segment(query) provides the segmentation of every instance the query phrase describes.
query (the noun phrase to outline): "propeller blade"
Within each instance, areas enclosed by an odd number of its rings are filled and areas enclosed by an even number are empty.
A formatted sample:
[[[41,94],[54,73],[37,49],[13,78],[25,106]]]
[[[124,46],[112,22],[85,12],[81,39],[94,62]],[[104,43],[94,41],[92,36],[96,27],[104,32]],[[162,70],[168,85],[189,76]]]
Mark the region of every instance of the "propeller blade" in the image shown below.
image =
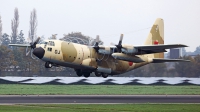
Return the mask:
[[[96,42],[93,48],[96,50],[97,53],[99,49],[99,35],[97,35],[95,40]]]
[[[26,54],[27,57],[30,53],[30,49]]]
[[[33,50],[35,49],[31,49],[31,55],[32,59],[36,59],[37,58],[33,57]]]
[[[120,39],[118,45],[120,45],[121,46],[123,38],[123,34],[121,34]]]
[[[37,44],[39,42],[40,38],[39,36],[35,41],[34,44],[36,43]]]
[[[30,52],[31,48],[30,49],[28,52],[29,47],[27,45],[26,50],[26,56],[28,56]]]
[[[123,34],[121,34],[120,39],[118,45],[114,45],[117,47],[118,51],[118,52],[122,52],[122,46]]]
[[[99,42],[99,35],[97,35],[95,40],[96,40],[95,46],[98,46]]]
[[[31,44],[31,48],[34,49],[36,48],[36,44],[39,42],[40,38],[39,36],[34,42],[35,43],[29,43]]]

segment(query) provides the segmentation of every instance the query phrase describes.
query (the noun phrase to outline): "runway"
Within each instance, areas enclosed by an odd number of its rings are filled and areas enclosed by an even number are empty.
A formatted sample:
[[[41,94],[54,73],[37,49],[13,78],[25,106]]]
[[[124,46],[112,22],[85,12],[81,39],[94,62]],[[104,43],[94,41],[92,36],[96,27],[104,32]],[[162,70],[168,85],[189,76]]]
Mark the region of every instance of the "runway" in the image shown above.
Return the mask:
[[[34,103],[43,103],[47,104],[64,103],[80,103],[93,104],[104,103],[108,104],[110,103],[114,104],[121,103],[200,103],[200,95],[39,95],[27,95],[29,96],[23,95],[24,96],[16,95],[1,95],[0,98],[0,104],[15,104]]]

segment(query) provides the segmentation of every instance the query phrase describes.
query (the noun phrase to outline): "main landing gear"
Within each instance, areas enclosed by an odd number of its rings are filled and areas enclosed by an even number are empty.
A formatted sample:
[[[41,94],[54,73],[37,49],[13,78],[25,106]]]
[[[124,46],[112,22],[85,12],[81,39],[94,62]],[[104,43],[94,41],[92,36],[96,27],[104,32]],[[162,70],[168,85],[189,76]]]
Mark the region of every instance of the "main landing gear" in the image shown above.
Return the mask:
[[[81,77],[82,76],[87,77],[85,78],[89,77],[91,72],[88,72],[84,71],[77,69],[79,70],[75,70],[77,75],[77,76]]]
[[[102,76],[103,78],[107,78],[108,76],[108,74],[101,73],[99,72],[95,72],[95,75],[98,77]]]
[[[103,79],[104,78],[107,78],[108,76],[108,74],[102,74]]]
[[[82,76],[87,77],[85,78],[90,77],[90,74],[93,72],[89,71],[83,71],[80,69],[75,69],[77,76],[81,77]],[[101,73],[99,72],[95,72],[95,74],[97,77],[101,77],[102,75],[103,78],[107,78],[108,76],[108,74]]]

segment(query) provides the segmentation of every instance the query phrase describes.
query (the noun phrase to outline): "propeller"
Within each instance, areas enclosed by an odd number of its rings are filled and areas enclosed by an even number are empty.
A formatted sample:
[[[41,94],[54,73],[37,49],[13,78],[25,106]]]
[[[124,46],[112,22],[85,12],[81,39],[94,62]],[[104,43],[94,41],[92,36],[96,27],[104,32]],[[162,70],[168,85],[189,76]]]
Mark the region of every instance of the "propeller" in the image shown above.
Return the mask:
[[[95,41],[96,39],[96,42],[93,48],[96,50],[97,53],[99,49],[99,35],[97,35]]]
[[[26,55],[27,57],[30,53],[31,51],[31,56],[34,60],[32,53],[35,48],[36,48],[36,44],[39,42],[40,38],[39,36],[35,41],[30,43],[30,48],[32,49],[27,52],[29,46],[27,46],[26,51]]]
[[[123,34],[121,34],[119,42],[116,46],[116,44],[114,44],[117,48],[118,52],[122,53],[120,52],[122,52],[123,45],[122,47]],[[111,44],[113,44],[112,42]]]

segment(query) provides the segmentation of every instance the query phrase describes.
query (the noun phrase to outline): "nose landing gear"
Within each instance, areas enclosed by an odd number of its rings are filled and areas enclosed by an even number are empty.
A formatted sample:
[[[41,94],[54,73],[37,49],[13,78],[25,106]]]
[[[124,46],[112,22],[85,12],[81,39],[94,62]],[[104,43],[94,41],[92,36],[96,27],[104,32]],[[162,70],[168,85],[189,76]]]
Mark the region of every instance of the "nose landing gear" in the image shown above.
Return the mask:
[[[52,68],[52,63],[48,62],[45,63],[45,68]]]

